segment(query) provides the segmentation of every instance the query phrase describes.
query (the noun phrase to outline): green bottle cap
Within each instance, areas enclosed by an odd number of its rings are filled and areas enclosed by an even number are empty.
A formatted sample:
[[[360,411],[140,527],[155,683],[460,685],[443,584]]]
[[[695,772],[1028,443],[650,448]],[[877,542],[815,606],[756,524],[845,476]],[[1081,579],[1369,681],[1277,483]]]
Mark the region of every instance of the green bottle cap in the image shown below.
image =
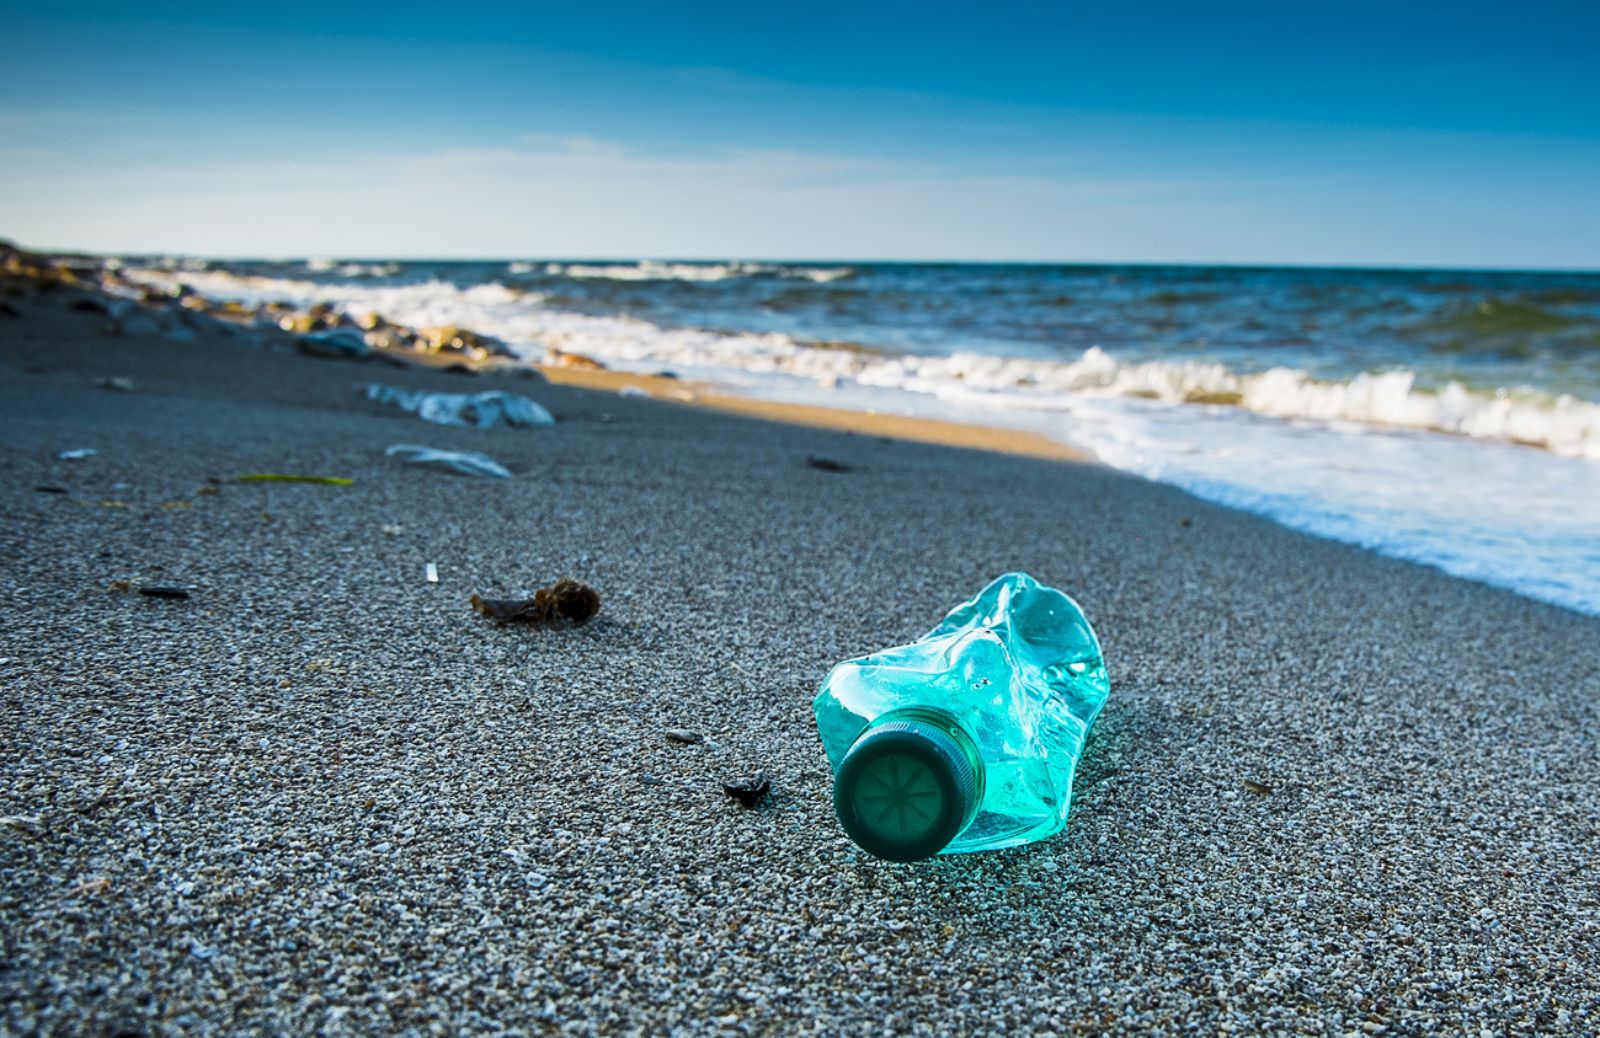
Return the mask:
[[[979,805],[982,778],[976,760],[948,731],[933,723],[917,719],[889,721],[867,730],[849,749],[836,773],[833,800],[840,823],[854,842],[875,856],[903,863],[931,857],[947,846],[971,821]]]

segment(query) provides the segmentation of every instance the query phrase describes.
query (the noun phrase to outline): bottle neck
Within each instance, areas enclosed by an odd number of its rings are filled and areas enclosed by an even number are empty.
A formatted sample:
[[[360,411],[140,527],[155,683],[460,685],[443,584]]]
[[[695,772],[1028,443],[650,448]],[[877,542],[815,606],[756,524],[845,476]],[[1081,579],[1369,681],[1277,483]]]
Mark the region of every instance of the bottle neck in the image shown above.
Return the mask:
[[[978,751],[976,740],[961,721],[952,713],[936,707],[919,705],[893,709],[876,718],[856,736],[858,741],[880,725],[898,721],[916,721],[933,725],[949,736],[960,749],[969,763],[976,778],[976,793],[967,817],[963,823],[963,828],[970,824],[983,803],[986,790],[984,761]]]

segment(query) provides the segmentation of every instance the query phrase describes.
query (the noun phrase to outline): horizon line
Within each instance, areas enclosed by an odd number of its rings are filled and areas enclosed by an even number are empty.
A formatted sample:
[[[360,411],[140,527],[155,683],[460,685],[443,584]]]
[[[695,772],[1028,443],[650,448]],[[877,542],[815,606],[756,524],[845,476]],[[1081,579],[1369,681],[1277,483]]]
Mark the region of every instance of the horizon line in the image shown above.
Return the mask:
[[[1108,267],[1175,268],[1254,270],[1278,269],[1324,271],[1416,273],[1528,274],[1600,276],[1600,266],[1585,268],[1557,266],[1527,266],[1505,267],[1465,264],[1281,261],[1225,261],[1114,259],[875,258],[633,254],[629,255],[554,256],[521,255],[495,256],[456,254],[425,256],[311,253],[278,255],[212,254],[167,250],[104,250],[25,246],[0,237],[1,244],[51,256],[79,256],[109,259],[172,257],[223,263],[280,263],[320,259],[339,262],[442,263],[559,263],[614,264],[653,262],[692,264],[742,263],[824,266],[862,265],[1069,267],[1099,268]]]

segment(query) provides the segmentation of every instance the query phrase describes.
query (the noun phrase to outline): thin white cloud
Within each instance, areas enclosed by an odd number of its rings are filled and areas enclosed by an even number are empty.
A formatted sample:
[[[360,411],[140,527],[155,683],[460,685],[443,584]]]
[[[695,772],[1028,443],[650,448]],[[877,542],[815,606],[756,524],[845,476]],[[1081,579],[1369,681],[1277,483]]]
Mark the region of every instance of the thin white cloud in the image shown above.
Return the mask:
[[[882,158],[779,150],[738,150],[662,155],[596,139],[527,137],[514,146],[286,160],[272,163],[171,161],[138,169],[107,160],[65,169],[51,160],[0,164],[0,236],[41,247],[257,256],[827,258],[1148,260],[1201,262],[1470,263],[1476,253],[1501,264],[1584,263],[1600,233],[1597,214],[1566,207],[1544,238],[1530,243],[1526,233],[1537,199],[1462,216],[1461,194],[1442,189],[1423,204],[1397,192],[1392,198],[1324,168],[1293,179],[1087,175],[1051,162],[1024,176]]]
[[[62,176],[1,173],[0,226],[21,241],[110,250],[154,250],[239,255],[787,255],[852,256],[1071,255],[1075,249],[1073,204],[1192,192],[1189,182],[970,176],[885,160],[781,151],[730,151],[687,157],[640,154],[601,140],[532,140],[527,147],[372,156],[349,161],[286,161],[269,165],[217,164],[143,171],[81,170]]]

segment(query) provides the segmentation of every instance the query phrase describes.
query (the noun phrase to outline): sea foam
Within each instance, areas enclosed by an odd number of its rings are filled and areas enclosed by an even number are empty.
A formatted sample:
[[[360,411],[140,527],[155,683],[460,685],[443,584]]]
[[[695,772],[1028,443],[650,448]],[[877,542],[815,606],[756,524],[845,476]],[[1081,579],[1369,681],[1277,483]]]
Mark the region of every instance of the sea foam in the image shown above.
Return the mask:
[[[1095,346],[1063,360],[960,351],[944,355],[840,348],[779,333],[726,333],[691,327],[669,327],[633,316],[583,314],[544,306],[545,295],[490,281],[464,288],[440,279],[399,285],[359,281],[324,283],[193,269],[127,271],[155,285],[187,284],[210,296],[249,302],[331,303],[355,315],[375,311],[393,321],[419,326],[456,324],[498,337],[529,360],[542,360],[547,349],[582,353],[623,369],[667,368],[732,385],[743,394],[966,420],[1039,432],[1087,448],[1108,463],[1324,536],[1356,543],[1589,612],[1600,613],[1600,464],[1600,405],[1571,396],[1513,387],[1486,394],[1454,382],[1422,388],[1411,370],[1389,369],[1329,380],[1289,366],[1244,373],[1211,359],[1125,360]]]

